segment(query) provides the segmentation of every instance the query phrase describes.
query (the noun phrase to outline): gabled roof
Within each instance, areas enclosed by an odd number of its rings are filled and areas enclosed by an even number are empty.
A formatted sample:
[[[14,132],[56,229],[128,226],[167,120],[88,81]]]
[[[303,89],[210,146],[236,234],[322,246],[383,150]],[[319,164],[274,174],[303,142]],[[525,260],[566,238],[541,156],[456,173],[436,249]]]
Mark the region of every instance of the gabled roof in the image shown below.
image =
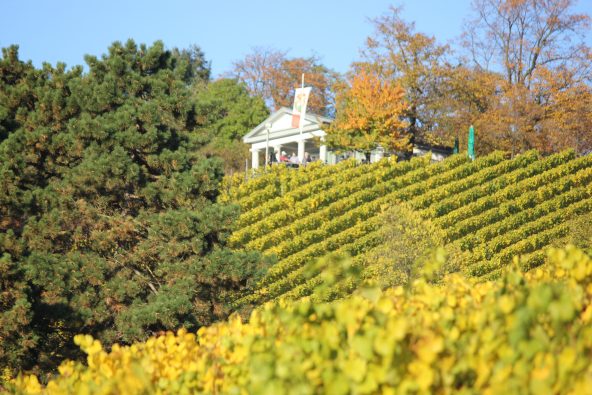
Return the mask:
[[[288,127],[283,127],[282,125],[278,128],[274,128],[274,125],[282,124],[286,125],[286,120],[282,118],[289,117],[290,120],[292,116],[292,110],[283,106],[282,108],[270,115],[267,119],[262,122],[243,137],[243,142],[250,143],[260,139],[256,138],[265,134],[266,126],[267,122],[273,124],[269,135],[287,135],[292,134],[289,132],[299,133],[299,128],[292,128],[290,122]],[[316,130],[320,129],[325,124],[329,124],[334,120],[330,118],[314,114],[306,113],[304,123],[303,130],[309,131],[313,129]]]

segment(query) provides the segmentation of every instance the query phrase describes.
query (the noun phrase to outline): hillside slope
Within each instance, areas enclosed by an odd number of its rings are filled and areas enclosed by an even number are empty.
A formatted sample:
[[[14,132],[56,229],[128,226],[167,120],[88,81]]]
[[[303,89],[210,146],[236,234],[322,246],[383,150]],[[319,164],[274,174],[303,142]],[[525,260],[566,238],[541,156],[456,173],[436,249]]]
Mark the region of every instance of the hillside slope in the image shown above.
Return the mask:
[[[576,157],[571,150],[546,157],[530,151],[509,160],[504,153],[497,152],[470,162],[462,155],[453,156],[440,163],[430,164],[426,158],[416,158],[407,162],[382,161],[369,165],[358,165],[353,162],[345,162],[335,166],[316,165],[298,171],[277,167],[246,182],[237,177],[227,179],[223,200],[239,203],[242,211],[236,230],[230,237],[231,247],[238,249],[252,249],[277,257],[278,261],[262,280],[257,291],[242,298],[237,304],[257,304],[283,295],[298,297],[307,294],[320,280],[320,273],[310,273],[310,262],[335,250],[359,258],[383,243],[381,213],[393,205],[403,203],[442,232],[442,242],[459,250],[462,255],[462,272],[472,276],[494,276],[517,255],[528,255],[521,262],[525,270],[543,263],[543,248],[568,233],[570,219],[592,211],[592,156]]]

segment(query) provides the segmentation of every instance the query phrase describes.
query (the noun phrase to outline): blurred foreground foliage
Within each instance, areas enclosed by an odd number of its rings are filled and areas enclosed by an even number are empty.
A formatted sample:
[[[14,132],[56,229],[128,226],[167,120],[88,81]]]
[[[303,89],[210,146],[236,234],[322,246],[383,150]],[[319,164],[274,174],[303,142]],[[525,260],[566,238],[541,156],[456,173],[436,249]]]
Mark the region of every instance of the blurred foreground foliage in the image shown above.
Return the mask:
[[[441,257],[425,267],[431,268],[419,274],[409,287],[394,287],[386,291],[365,287],[345,299],[329,303],[312,303],[309,297],[296,302],[268,303],[253,312],[247,324],[234,315],[228,321],[201,328],[196,335],[182,330],[175,334],[171,332],[131,346],[115,346],[109,351],[90,336],[80,335],[74,338],[87,355],[87,364],[66,362],[59,367],[60,374],[43,387],[34,376],[21,376],[13,382],[13,391],[32,393],[212,393],[398,393],[563,393],[584,394],[592,387],[592,370],[590,360],[592,349],[592,259],[578,248],[569,247],[549,251],[549,263],[526,274],[513,267],[498,280],[481,282],[455,274],[446,276],[438,283],[432,282],[434,270],[446,263]]]

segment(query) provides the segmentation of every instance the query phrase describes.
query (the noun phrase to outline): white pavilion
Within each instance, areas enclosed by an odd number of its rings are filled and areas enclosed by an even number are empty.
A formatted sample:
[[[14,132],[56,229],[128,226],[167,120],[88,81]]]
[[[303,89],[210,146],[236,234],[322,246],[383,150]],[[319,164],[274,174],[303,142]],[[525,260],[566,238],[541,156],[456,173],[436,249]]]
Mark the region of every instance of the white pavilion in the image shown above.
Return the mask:
[[[283,150],[289,156],[296,154],[301,164],[306,151],[314,161],[319,160],[328,164],[336,164],[341,158],[327,148],[323,143],[326,132],[324,131],[333,120],[327,117],[306,113],[303,122],[302,130],[292,127],[292,110],[283,106],[243,137],[243,142],[250,145],[252,155],[251,164],[252,168],[256,168],[265,163],[266,146],[270,152],[275,152],[277,159]],[[372,152],[371,161],[373,162],[381,158],[384,154],[381,149]],[[354,156],[360,160],[364,159],[364,154],[351,152],[348,157]]]
[[[252,158],[251,163],[252,168],[258,168],[260,163],[264,163],[267,146],[270,153],[274,150],[277,158],[283,150],[289,155],[296,154],[302,163],[306,151],[315,160],[320,160],[326,163],[334,163],[336,158],[327,151],[327,146],[315,144],[313,138],[318,137],[322,143],[326,132],[322,129],[327,127],[333,120],[329,118],[307,113],[304,118],[302,130],[292,127],[292,110],[282,107],[243,137],[243,142],[251,145]]]
[[[326,133],[323,129],[327,128],[333,119],[327,117],[306,113],[303,123],[302,131],[292,126],[292,110],[283,106],[243,137],[243,142],[250,145],[252,154],[251,167],[256,168],[265,163],[265,157],[266,147],[270,153],[274,151],[277,159],[283,150],[289,156],[296,154],[299,159],[299,163],[302,163],[306,151],[310,155],[313,161],[319,160],[327,164],[335,164],[343,159],[353,157],[360,161],[365,160],[365,154],[356,151],[343,152],[338,155],[330,150],[323,143]],[[440,161],[452,154],[452,149],[447,147],[441,147],[416,144],[413,148],[413,156],[422,156],[431,153],[431,161]],[[389,154],[379,147],[371,152],[370,162],[375,162]]]

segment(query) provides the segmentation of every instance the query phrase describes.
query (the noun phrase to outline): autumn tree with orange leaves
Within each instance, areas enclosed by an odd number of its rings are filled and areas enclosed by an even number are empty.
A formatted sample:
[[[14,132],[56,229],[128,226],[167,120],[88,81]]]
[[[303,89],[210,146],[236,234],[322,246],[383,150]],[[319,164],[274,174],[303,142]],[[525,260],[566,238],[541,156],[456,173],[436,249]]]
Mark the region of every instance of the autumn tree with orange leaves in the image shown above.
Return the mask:
[[[382,79],[397,83],[403,88],[406,100],[408,104],[403,114],[408,124],[407,128],[412,143],[421,142],[434,142],[434,132],[438,127],[442,101],[446,87],[443,83],[450,72],[445,57],[450,48],[437,42],[435,37],[431,37],[416,31],[414,23],[409,23],[402,18],[402,7],[391,7],[388,13],[371,21],[375,29],[374,34],[367,38],[365,46],[362,51],[364,63],[355,65],[369,68]]]
[[[548,153],[572,147],[580,153],[592,151],[591,101],[592,52],[585,42],[584,37],[590,26],[590,16],[574,11],[575,0],[472,0],[472,12],[462,37],[462,48],[454,48],[438,43],[436,39],[415,31],[413,23],[406,22],[402,17],[400,8],[391,8],[387,14],[374,20],[375,32],[367,41],[362,53],[365,61],[382,79],[398,81],[405,90],[405,97],[409,105],[403,116],[409,123],[408,131],[412,134],[412,142],[442,143],[452,145],[455,137],[460,137],[462,150],[469,125],[476,125],[478,138],[477,153],[484,154],[500,148],[516,154],[532,148]]]
[[[482,143],[480,150],[486,152],[495,149],[503,149],[517,153],[533,148],[548,153],[571,147],[580,152],[586,152],[592,149],[592,108],[589,104],[592,100],[592,92],[589,84],[592,79],[592,50],[585,44],[584,37],[590,26],[590,16],[573,12],[575,0],[474,0],[472,4],[475,17],[468,22],[464,35],[464,44],[474,73],[493,73],[495,90],[489,97],[483,111],[472,114],[472,122],[476,124]]]
[[[321,64],[320,60],[314,56],[306,58],[300,57],[291,58],[287,56],[287,52],[265,48],[256,48],[243,59],[235,62],[233,66],[233,70],[228,76],[237,79],[245,84],[251,95],[261,97],[273,112],[283,107],[291,108],[294,98],[294,89],[301,86],[301,76],[305,73],[305,85],[313,88],[307,106],[309,112],[321,115],[332,115],[334,107],[333,87],[339,80],[339,74]]]
[[[375,73],[361,68],[357,73],[352,74],[348,85],[340,88],[336,95],[337,108],[335,121],[331,125],[326,138],[328,145],[335,148],[359,150],[365,153],[369,160],[369,152],[379,146],[385,149],[405,152],[410,149],[410,135],[406,129],[408,123],[401,118],[409,106],[404,98],[405,92],[401,86],[393,81],[382,79]]]

